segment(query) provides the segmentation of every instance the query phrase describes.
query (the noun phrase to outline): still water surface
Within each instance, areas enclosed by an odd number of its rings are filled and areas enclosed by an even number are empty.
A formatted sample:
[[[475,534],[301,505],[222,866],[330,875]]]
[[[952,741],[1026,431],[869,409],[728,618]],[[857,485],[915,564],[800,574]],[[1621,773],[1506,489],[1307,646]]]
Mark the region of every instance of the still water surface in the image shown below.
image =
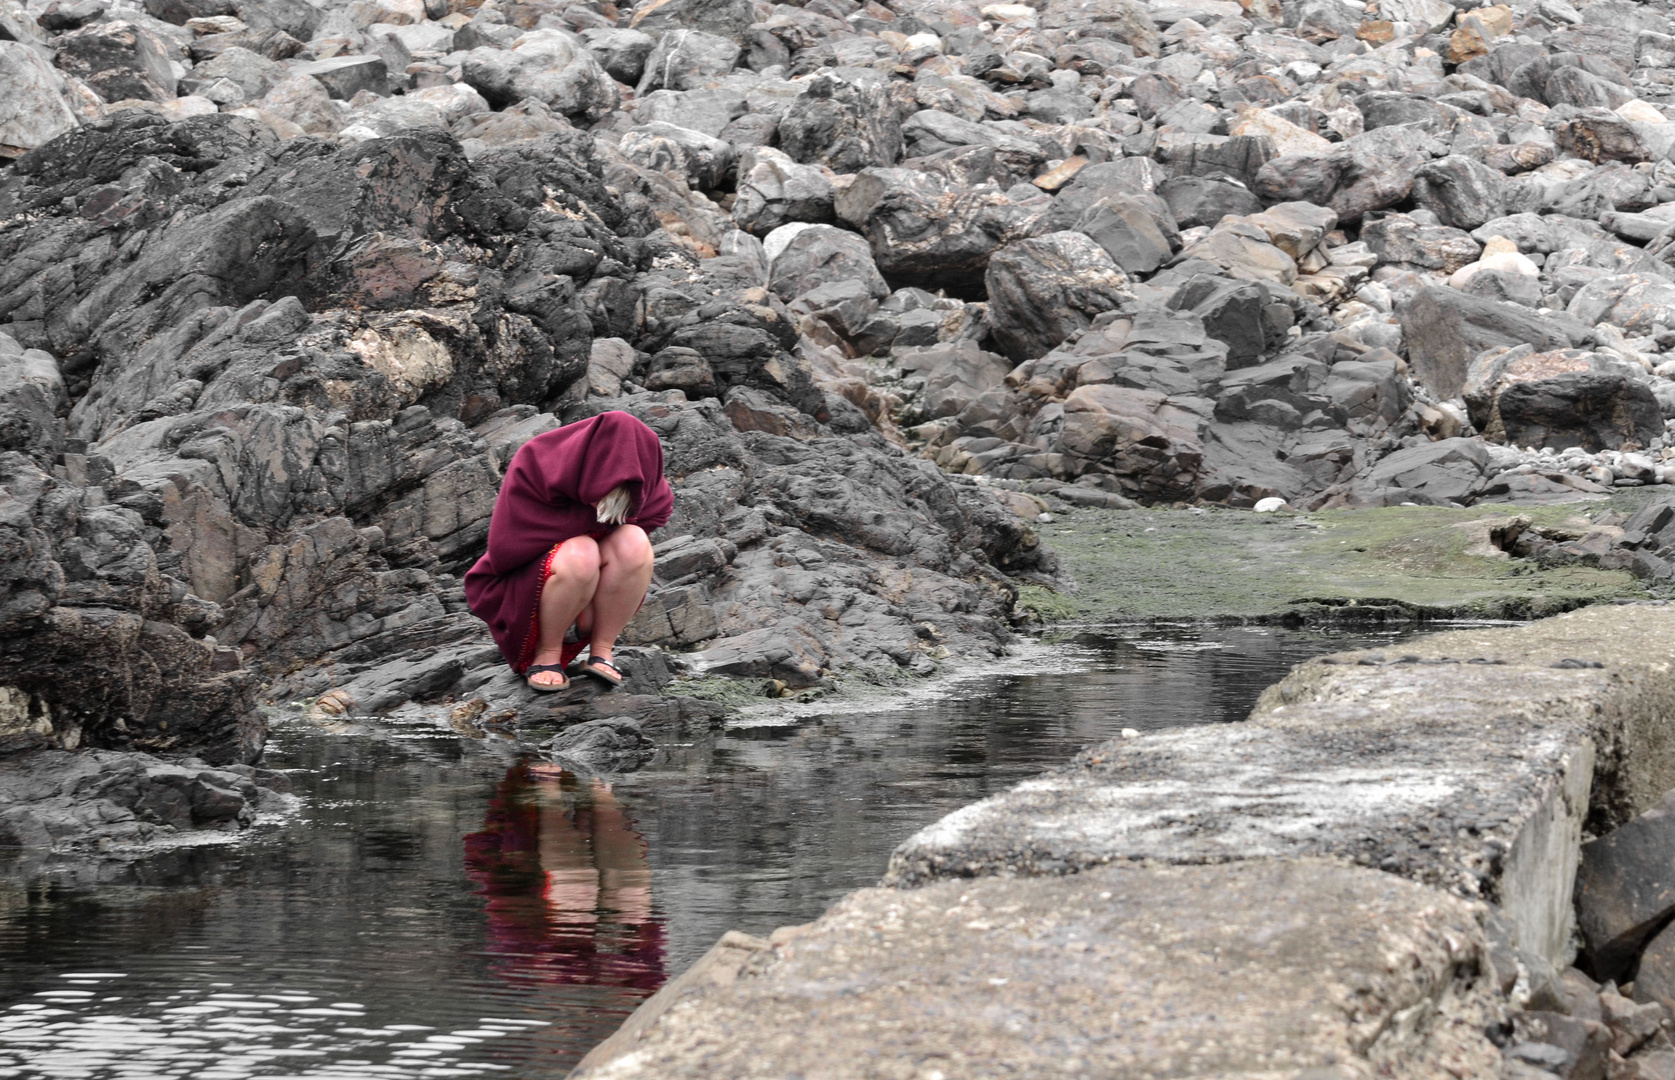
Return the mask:
[[[845,714],[816,714],[665,743],[646,770],[607,780],[573,775],[543,761],[519,761],[444,734],[380,725],[332,732],[297,719],[276,726],[267,764],[288,771],[304,804],[298,818],[232,845],[174,850],[128,865],[71,865],[23,874],[0,861],[0,1077],[241,1079],[247,1077],[557,1077],[728,928],[759,934],[813,918],[843,892],[876,882],[894,845],[943,814],[1053,766],[1123,729],[1240,721],[1264,686],[1309,654],[1393,642],[1397,634],[1328,634],[1265,628],[1125,628],[1077,635],[999,673]]]

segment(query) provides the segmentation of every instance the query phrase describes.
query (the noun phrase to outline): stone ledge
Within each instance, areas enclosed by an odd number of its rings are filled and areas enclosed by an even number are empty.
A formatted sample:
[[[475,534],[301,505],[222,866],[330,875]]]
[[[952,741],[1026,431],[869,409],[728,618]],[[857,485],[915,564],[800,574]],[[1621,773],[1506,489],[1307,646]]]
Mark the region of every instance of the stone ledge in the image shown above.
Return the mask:
[[[1318,861],[1252,860],[1233,865],[1165,868],[1109,867],[1070,877],[941,882],[919,890],[871,889],[851,894],[815,923],[762,952],[735,951],[744,963],[730,982],[707,977],[612,1057],[575,1073],[593,1080],[712,1078],[958,1078],[1081,1075],[1117,1078],[1181,1076],[1331,1080],[1358,1078],[1495,1076],[1501,1055],[1482,1033],[1498,1010],[1481,924],[1484,908],[1385,874]]]
[[[1614,824],[1654,803],[1675,780],[1670,744],[1675,715],[1675,608],[1622,606],[1590,609],[1521,627],[1452,632],[1405,644],[1387,655],[1353,653],[1309,661],[1264,694],[1248,723],[1183,729],[1101,744],[1062,769],[955,812],[907,840],[892,857],[886,883],[911,887],[940,877],[1065,873],[1124,859],[1194,864],[1257,857],[1336,857],[1502,906],[1521,946],[1558,960],[1568,947],[1576,853],[1591,801],[1595,826]],[[1567,661],[1604,667],[1555,667]]]
[[[1492,962],[1484,937],[1493,901],[1519,947],[1561,961],[1568,958],[1577,850],[1584,828],[1606,829],[1653,804],[1675,781],[1675,608],[1642,605],[1589,609],[1528,626],[1448,632],[1379,653],[1345,653],[1303,664],[1265,693],[1248,721],[1112,741],[1086,752],[1071,766],[949,815],[897,849],[884,887],[852,893],[816,922],[705,959],[722,967],[658,997],[576,1075],[588,1077],[899,1077],[919,1080],[1055,1074],[1307,1080],[1500,1076],[1500,1056],[1483,1031],[1500,1017],[1515,973]]]

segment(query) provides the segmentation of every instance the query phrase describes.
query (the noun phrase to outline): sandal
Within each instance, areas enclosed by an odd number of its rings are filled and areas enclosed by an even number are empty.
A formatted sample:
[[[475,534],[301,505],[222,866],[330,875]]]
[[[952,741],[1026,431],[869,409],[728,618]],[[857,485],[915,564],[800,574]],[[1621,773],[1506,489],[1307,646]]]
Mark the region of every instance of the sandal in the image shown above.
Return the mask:
[[[590,656],[586,659],[573,664],[568,671],[572,674],[586,674],[612,687],[620,686],[624,680],[620,670],[610,661]]]
[[[570,680],[562,664],[549,664],[547,665],[532,665],[525,670],[526,682],[529,688],[539,693],[549,693],[558,692],[569,688]],[[562,682],[556,684],[548,683],[536,683],[531,676],[545,673],[557,673],[564,678]]]

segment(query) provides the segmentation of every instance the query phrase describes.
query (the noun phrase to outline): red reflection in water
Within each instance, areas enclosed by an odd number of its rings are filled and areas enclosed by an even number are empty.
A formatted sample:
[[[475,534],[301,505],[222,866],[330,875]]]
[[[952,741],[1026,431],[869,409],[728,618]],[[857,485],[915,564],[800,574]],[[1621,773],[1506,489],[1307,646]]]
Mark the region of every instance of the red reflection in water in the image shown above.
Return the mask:
[[[651,993],[664,983],[664,925],[652,914],[650,876],[644,840],[634,831],[606,781],[580,778],[553,765],[523,762],[509,770],[490,805],[485,830],[464,837],[466,870],[487,898],[488,949],[498,957],[496,967],[506,977],[539,982],[633,987]]]

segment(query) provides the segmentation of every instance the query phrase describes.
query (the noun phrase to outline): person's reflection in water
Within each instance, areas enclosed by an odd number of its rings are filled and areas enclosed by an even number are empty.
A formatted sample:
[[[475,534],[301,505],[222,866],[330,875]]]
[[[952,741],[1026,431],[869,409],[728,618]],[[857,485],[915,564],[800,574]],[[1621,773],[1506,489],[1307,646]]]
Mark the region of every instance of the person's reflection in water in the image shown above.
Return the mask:
[[[489,808],[485,830],[465,837],[466,869],[487,899],[489,950],[499,957],[498,969],[509,978],[542,982],[631,987],[649,994],[664,983],[664,921],[653,916],[646,848],[604,780],[579,778],[551,764],[523,763],[510,769]]]

